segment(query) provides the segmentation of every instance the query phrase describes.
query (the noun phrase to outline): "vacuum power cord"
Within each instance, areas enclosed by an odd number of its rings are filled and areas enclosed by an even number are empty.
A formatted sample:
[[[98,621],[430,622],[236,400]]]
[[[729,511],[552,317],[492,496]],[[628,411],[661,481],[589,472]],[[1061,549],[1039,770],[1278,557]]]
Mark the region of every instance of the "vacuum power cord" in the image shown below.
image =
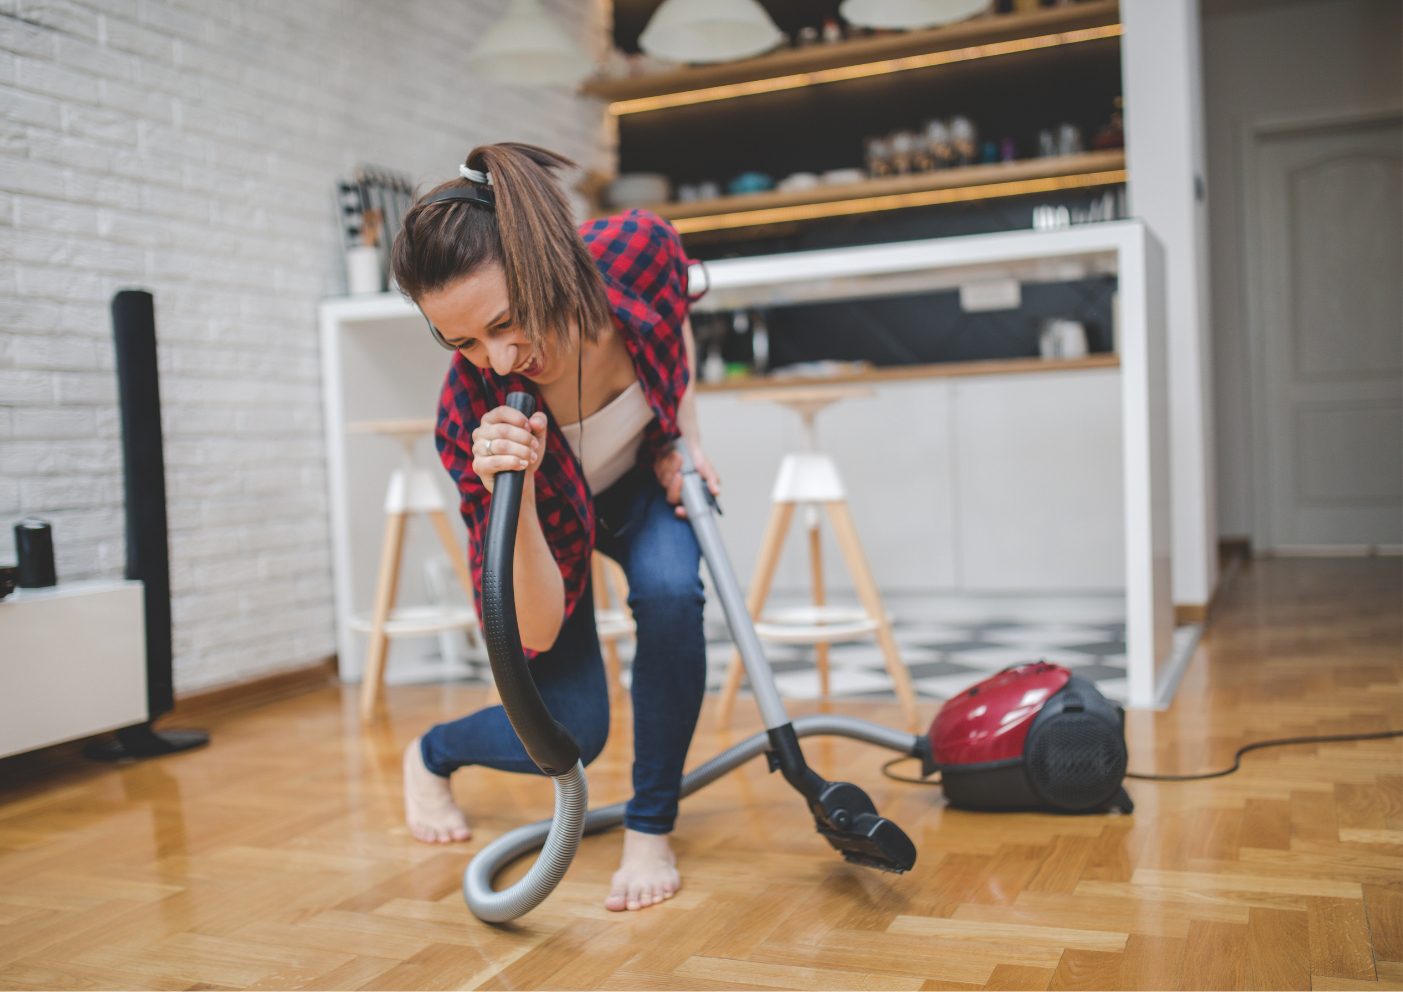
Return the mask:
[[[1403,737],[1403,730],[1381,732],[1334,735],[1304,736],[1263,740],[1244,745],[1236,751],[1231,767],[1210,772],[1193,774],[1156,774],[1127,772],[1125,778],[1148,781],[1192,781],[1224,777],[1240,770],[1242,756],[1251,751],[1278,746],[1372,740]]]
[[[1251,751],[1280,746],[1361,741],[1397,738],[1403,737],[1403,731],[1385,731],[1368,733],[1290,737],[1256,741],[1243,746],[1236,751],[1231,767],[1210,772],[1190,774],[1156,774],[1127,772],[1124,778],[1145,781],[1179,782],[1203,780],[1229,776],[1240,769],[1242,756]],[[897,775],[889,771],[893,766],[903,761],[911,760],[911,756],[900,756],[884,763],[881,767],[882,775],[893,780],[917,785],[940,786],[940,778],[915,778]]]

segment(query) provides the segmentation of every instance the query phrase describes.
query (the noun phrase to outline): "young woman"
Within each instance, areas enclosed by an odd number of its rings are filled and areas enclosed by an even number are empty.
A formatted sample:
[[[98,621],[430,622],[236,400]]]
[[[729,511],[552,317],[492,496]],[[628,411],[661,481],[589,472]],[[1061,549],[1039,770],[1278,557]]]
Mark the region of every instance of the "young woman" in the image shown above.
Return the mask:
[[[682,770],[706,684],[700,551],[680,505],[681,457],[671,447],[680,436],[713,494],[720,491],[716,476],[700,447],[692,392],[693,344],[687,314],[687,261],[676,232],[660,217],[639,209],[576,227],[553,172],[571,162],[536,146],[506,143],[476,147],[455,180],[428,193],[408,212],[393,250],[393,270],[401,290],[420,306],[438,343],[455,352],[440,401],[436,439],[441,458],[458,487],[476,593],[481,596],[482,547],[493,481],[498,472],[525,469],[525,483],[514,563],[514,586],[521,637],[540,693],[556,719],[572,730],[587,764],[603,750],[609,722],[607,686],[589,590],[591,552],[597,548],[623,565],[637,631],[631,691],[634,716],[633,796],[626,808],[623,857],[604,905],[614,910],[646,908],[674,895],[680,883],[668,837],[675,823]],[[404,757],[406,817],[413,836],[429,843],[467,840],[471,829],[450,795],[449,775],[471,764],[518,772],[537,772],[499,705],[432,728],[409,745]],[[539,409],[529,420],[503,404],[509,391],[534,393]]]

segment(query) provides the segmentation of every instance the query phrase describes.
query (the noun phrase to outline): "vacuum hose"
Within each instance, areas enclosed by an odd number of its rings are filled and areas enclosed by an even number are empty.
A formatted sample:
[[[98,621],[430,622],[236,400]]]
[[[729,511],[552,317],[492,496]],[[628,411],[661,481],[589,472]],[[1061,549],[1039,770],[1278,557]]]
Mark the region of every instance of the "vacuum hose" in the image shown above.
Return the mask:
[[[485,636],[491,667],[506,714],[532,761],[555,782],[555,812],[552,819],[512,830],[485,846],[470,862],[463,876],[463,895],[472,912],[485,922],[500,923],[520,917],[541,903],[563,878],[584,834],[607,830],[622,823],[626,803],[589,811],[587,786],[578,745],[568,731],[551,716],[537,690],[521,647],[514,600],[513,561],[524,474],[517,471],[497,474],[484,543],[482,605]],[[805,766],[796,740],[811,735],[842,736],[929,760],[929,739],[842,715],[813,715],[789,721],[753,632],[700,481],[684,447],[684,502],[746,661],[768,729],[737,744],[683,777],[680,793],[683,798],[762,753],[804,794],[816,816],[817,830],[851,862],[892,871],[907,871],[915,862],[915,847],[895,825],[878,816],[864,792],[846,783],[828,783]],[[510,862],[538,847],[543,848],[527,874],[508,890],[494,891],[492,881]],[[529,417],[535,410],[532,396],[512,392],[506,403]]]
[[[491,881],[501,863],[480,855],[470,862],[463,879],[464,896],[474,915],[487,922],[505,922],[525,914],[543,901],[563,877],[580,843],[588,804],[588,790],[578,745],[566,728],[553,719],[534,683],[521,645],[514,598],[513,560],[525,472],[513,471],[496,475],[484,544],[482,603],[485,637],[491,668],[507,717],[533,762],[555,784],[555,813],[543,849],[526,876],[505,891],[494,891]],[[529,418],[534,412],[534,399],[527,393],[511,393],[506,403]]]

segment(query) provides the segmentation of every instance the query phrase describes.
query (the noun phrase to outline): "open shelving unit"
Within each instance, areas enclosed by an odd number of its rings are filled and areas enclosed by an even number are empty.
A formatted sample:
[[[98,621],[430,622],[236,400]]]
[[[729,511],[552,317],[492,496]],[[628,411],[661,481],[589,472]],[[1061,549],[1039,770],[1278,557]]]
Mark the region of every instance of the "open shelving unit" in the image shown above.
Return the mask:
[[[1091,0],[1025,13],[984,16],[938,28],[885,34],[833,44],[781,50],[754,58],[710,66],[692,67],[640,77],[586,83],[582,92],[609,100],[609,111],[618,116],[920,68],[969,60],[1043,49],[1120,36],[1118,0]]]
[[[1025,12],[982,15],[941,27],[870,35],[833,43],[781,49],[755,58],[585,84],[584,92],[605,100],[617,123],[620,171],[666,174],[674,184],[726,181],[743,172],[762,172],[776,180],[798,173],[820,174],[862,166],[864,139],[876,134],[919,128],[925,120],[963,115],[973,119],[986,141],[1014,142],[1014,160],[808,187],[649,204],[650,209],[669,219],[701,257],[719,257],[778,239],[805,239],[826,220],[857,221],[843,228],[861,241],[895,225],[911,228],[900,237],[961,234],[1021,227],[1028,221],[1017,197],[1068,198],[1122,185],[1128,180],[1124,151],[1117,149],[1038,157],[1037,133],[1065,121],[1079,125],[1089,145],[1120,91],[1120,13],[1118,0],[1084,0]],[[616,44],[629,51],[650,3],[636,0],[632,8],[616,7]],[[808,7],[772,0],[773,17],[788,30],[798,16],[828,16],[830,3]],[[981,203],[1010,205],[981,213],[940,208]]]
[[[1124,150],[1115,150],[962,167],[926,173],[867,179],[857,183],[819,186],[801,191],[778,191],[655,205],[650,209],[671,220],[680,234],[740,228],[974,200],[1052,192],[1125,183],[1127,177]]]

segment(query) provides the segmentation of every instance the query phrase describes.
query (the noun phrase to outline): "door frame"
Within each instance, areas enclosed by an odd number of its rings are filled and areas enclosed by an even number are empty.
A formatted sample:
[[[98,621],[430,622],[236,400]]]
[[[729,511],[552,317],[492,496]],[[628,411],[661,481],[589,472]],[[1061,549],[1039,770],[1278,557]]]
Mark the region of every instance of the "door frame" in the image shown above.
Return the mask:
[[[1243,235],[1240,246],[1245,283],[1243,300],[1247,335],[1249,434],[1252,446],[1249,475],[1250,505],[1254,514],[1249,532],[1253,547],[1265,551],[1275,551],[1270,546],[1272,516],[1267,478],[1269,469],[1267,451],[1268,415],[1268,378],[1266,360],[1267,336],[1259,303],[1264,277],[1260,252],[1253,249],[1260,244],[1263,219],[1260,188],[1255,181],[1261,158],[1261,146],[1266,139],[1300,133],[1342,131],[1392,121],[1403,123],[1403,104],[1381,106],[1287,116],[1271,115],[1248,121],[1242,129],[1239,153],[1239,189],[1243,190],[1241,223]],[[1366,545],[1327,549],[1335,554],[1370,553]]]

